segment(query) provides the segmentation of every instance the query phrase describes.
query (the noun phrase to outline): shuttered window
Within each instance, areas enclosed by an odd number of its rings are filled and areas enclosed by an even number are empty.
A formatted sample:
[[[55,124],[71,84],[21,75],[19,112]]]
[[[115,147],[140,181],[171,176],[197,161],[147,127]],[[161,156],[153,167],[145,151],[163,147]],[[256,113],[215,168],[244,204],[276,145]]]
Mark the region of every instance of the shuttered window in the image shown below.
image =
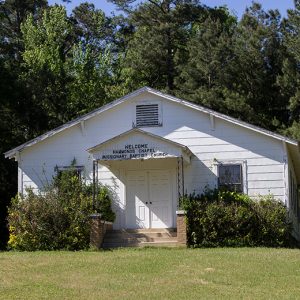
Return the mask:
[[[160,107],[158,103],[155,104],[140,104],[136,105],[136,118],[135,127],[160,126],[162,125],[161,118]]]

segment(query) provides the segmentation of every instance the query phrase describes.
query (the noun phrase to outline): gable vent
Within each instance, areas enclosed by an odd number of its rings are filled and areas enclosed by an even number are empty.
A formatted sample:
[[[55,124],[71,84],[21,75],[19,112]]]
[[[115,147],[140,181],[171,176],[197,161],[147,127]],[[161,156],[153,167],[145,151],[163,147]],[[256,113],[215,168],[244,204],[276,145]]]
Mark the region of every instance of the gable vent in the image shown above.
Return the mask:
[[[149,104],[147,105],[136,105],[136,127],[149,126],[161,126],[159,109],[159,104]]]

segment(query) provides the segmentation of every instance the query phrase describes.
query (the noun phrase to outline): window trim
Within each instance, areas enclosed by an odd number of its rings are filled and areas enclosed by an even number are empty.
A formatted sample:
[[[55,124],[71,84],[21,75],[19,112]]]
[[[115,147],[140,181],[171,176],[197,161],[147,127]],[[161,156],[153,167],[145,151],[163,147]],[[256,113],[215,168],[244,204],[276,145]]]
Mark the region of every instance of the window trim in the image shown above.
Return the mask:
[[[135,128],[154,127],[162,127],[163,125],[163,115],[162,102],[157,100],[158,101],[153,100],[151,101],[140,101],[134,102],[133,109],[132,108],[133,113],[132,120],[132,127]],[[156,125],[145,125],[137,126],[136,115],[136,107],[140,105],[158,105],[158,124]]]
[[[242,171],[242,193],[247,194],[248,194],[248,187],[247,168],[247,161],[245,160],[220,160],[214,159],[213,168],[213,172],[216,176],[215,187],[218,188],[219,188],[219,166],[222,165],[241,165]]]

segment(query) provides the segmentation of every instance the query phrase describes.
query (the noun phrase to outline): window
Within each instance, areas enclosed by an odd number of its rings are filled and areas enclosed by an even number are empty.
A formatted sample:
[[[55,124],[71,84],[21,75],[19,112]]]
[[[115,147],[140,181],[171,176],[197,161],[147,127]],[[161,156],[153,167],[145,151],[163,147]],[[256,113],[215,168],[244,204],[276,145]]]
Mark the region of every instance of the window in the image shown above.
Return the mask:
[[[74,176],[75,174],[80,180],[82,177],[82,173],[84,169],[84,166],[57,166],[56,165],[55,170],[58,176],[58,178],[60,178],[62,173],[66,171],[73,172],[74,172]]]
[[[242,168],[242,164],[220,164],[218,167],[218,173],[219,177],[218,180],[219,188],[225,190],[240,192],[243,192]]]
[[[159,103],[143,104],[136,104],[135,119],[134,127],[138,127],[157,126],[162,126],[161,113],[161,108]]]

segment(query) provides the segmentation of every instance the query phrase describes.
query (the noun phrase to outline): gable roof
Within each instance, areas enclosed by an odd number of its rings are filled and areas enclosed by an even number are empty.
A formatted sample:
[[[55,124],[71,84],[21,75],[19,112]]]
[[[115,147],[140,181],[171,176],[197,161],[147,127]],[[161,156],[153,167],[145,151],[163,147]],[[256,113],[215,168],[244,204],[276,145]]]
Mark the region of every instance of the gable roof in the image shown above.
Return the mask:
[[[105,150],[106,146],[112,146],[115,142],[117,145],[119,141],[123,139],[128,142],[127,138],[133,135],[148,136],[151,140],[151,138],[157,142],[161,142],[162,146],[164,144],[170,146],[174,149],[179,149],[179,152],[170,150],[169,146],[166,155],[162,157],[177,157],[182,156],[186,162],[190,163],[190,159],[193,154],[191,150],[186,146],[177,142],[173,141],[157,135],[137,128],[133,128],[99,144],[86,150],[90,153],[97,153],[101,148]],[[143,158],[146,159],[153,158],[152,154],[147,153]],[[163,150],[158,148],[159,149],[151,149],[157,151]]]
[[[204,107],[170,95],[164,93],[149,87],[143,87],[114,101],[107,104],[84,115],[70,121],[62,125],[23,144],[4,153],[6,158],[15,158],[18,152],[50,137],[64,130],[81,123],[110,109],[124,102],[145,92],[162,97],[170,101],[178,103],[185,106],[208,114],[212,116],[229,122],[237,125],[257,132],[262,134],[293,145],[298,147],[298,141],[267,130],[259,127],[237,119],[228,116],[224,114],[219,113],[215,111]]]
[[[102,147],[106,145],[116,141],[133,133],[139,133],[153,138],[169,144],[179,148],[186,152],[190,155],[192,155],[192,153],[190,149],[186,146],[177,142],[170,140],[152,133],[142,130],[138,128],[134,128],[122,133],[121,134],[103,142],[88,149],[86,150],[91,153]]]

